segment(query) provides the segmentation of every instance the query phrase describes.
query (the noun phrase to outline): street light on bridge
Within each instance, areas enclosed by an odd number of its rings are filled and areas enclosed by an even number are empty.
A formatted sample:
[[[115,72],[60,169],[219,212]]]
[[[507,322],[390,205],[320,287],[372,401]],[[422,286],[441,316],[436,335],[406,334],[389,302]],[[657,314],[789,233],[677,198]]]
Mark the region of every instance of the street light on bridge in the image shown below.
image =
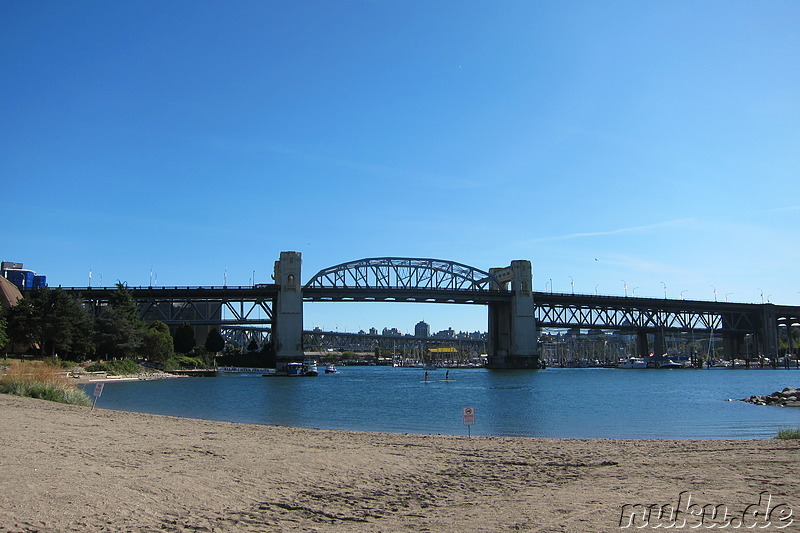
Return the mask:
[[[569,276],[571,280],[571,290],[573,296],[574,294],[574,280],[572,276]]]
[[[726,293],[725,296],[725,302],[728,302],[728,296],[734,294],[732,293]]]
[[[717,302],[717,292],[716,288],[712,285],[709,285],[712,287],[714,296],[714,301]]]
[[[682,290],[680,293],[680,297],[682,301],[684,298],[684,296],[683,296],[685,292],[688,292],[688,290]]]
[[[624,294],[626,298],[627,296],[627,282],[625,280],[620,280],[623,282]]]
[[[663,284],[664,292],[664,298],[667,299],[667,288],[665,282],[661,281],[662,286]]]
[[[761,299],[761,303],[764,304],[764,296],[763,289],[761,289],[759,288]]]

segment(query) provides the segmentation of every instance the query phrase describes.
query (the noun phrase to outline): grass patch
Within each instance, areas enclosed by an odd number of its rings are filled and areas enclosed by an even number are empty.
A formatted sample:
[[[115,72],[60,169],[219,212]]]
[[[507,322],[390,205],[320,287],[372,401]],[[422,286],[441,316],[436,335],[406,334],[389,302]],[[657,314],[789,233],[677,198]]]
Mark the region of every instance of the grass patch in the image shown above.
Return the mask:
[[[786,440],[793,440],[800,439],[800,428],[796,428],[794,429],[785,429],[779,430],[776,436],[777,439]]]
[[[141,373],[141,370],[138,364],[134,361],[129,359],[123,360],[115,360],[92,364],[86,368],[87,371],[92,372],[105,372],[116,375],[128,375]]]
[[[0,379],[0,393],[4,393],[27,397],[37,398],[64,403],[87,406],[91,404],[90,398],[57,367],[34,360],[34,362],[12,362],[7,371]]]

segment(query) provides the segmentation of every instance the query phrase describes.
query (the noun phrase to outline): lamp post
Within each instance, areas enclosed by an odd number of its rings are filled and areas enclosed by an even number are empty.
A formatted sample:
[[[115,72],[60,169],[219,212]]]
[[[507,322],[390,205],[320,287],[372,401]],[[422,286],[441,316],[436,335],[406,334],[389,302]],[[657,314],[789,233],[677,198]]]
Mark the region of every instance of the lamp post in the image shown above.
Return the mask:
[[[625,280],[620,280],[623,282],[624,294],[626,298],[627,296],[627,284]]]
[[[716,286],[710,285],[712,287],[714,296],[714,301],[717,302],[717,291],[715,287]]]
[[[682,290],[680,293],[680,297],[682,301],[684,298],[683,294],[686,292],[688,292],[688,290]]]
[[[553,285],[552,278],[549,279],[550,287],[550,292],[552,295],[553,291]]]
[[[667,288],[665,282],[661,281],[662,286],[663,284],[664,292],[664,298],[667,299]]]
[[[595,290],[595,294],[596,296],[598,295],[598,291],[599,285],[600,284],[596,285]]]
[[[636,298],[635,297],[635,295],[636,289],[640,288],[638,287],[634,287],[632,291],[632,297]]]
[[[732,293],[726,293],[725,296],[725,302],[728,302],[728,296],[734,294]]]
[[[759,288],[761,299],[761,303],[764,304],[764,295],[763,290]]]
[[[572,276],[569,276],[571,280],[571,292],[573,296],[574,294],[574,280]]]
[[[545,292],[549,292],[552,293],[552,279],[545,284]],[[550,287],[549,291],[548,289],[548,284]]]

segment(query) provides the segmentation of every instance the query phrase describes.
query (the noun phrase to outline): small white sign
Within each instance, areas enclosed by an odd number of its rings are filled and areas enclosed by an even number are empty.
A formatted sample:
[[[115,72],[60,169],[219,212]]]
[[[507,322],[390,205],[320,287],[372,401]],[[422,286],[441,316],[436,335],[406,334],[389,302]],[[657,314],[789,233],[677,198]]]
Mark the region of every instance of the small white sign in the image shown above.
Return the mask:
[[[102,383],[97,383],[94,392],[94,397],[98,399],[101,395],[103,390],[104,384]]]
[[[473,407],[463,407],[462,412],[463,424],[468,426],[475,425],[475,412]]]

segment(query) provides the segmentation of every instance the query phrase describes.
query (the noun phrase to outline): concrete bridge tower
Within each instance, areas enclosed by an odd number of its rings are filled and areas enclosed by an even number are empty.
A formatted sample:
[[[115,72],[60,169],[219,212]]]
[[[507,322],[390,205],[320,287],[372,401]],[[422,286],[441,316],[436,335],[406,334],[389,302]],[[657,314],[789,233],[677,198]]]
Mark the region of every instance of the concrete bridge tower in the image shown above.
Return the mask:
[[[278,368],[282,368],[288,361],[302,359],[304,354],[302,343],[303,321],[303,303],[301,279],[301,272],[302,254],[298,252],[281,252],[279,260],[275,262],[274,271],[274,282],[279,285],[279,290],[273,311],[272,341],[275,352]]]
[[[508,268],[493,268],[489,271],[502,284],[507,288],[509,284],[512,294],[511,302],[495,303],[489,304],[489,328],[488,367],[495,369],[512,369],[539,368],[539,362],[537,350],[538,344],[532,287],[532,267],[529,260],[514,260]]]

